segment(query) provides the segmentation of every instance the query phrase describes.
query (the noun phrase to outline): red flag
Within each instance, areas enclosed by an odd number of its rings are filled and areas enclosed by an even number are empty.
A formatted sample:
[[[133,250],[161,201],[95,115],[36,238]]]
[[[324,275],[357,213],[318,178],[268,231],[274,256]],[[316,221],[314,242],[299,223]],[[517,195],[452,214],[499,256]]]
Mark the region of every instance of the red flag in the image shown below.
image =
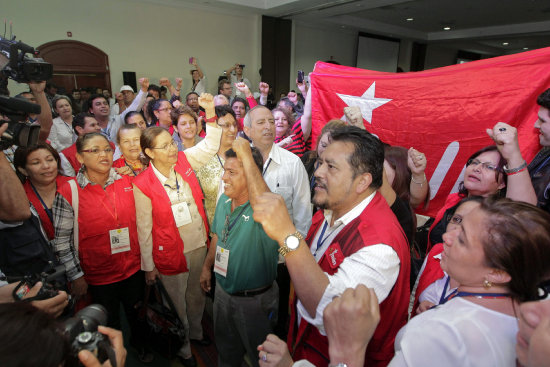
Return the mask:
[[[330,120],[342,118],[344,107],[356,105],[361,108],[365,128],[388,144],[414,148],[426,154],[428,163],[426,173],[430,186],[432,198],[429,209],[425,214],[433,216],[442,205],[449,193],[456,192],[461,181],[467,158],[478,149],[494,143],[485,131],[500,121],[507,122],[518,129],[520,147],[524,158],[529,162],[539,149],[538,133],[534,128],[538,110],[535,98],[550,86],[550,47],[537,50],[419,72],[399,73],[378,72],[318,62],[311,76],[312,92],[312,137],[315,142],[324,124]]]

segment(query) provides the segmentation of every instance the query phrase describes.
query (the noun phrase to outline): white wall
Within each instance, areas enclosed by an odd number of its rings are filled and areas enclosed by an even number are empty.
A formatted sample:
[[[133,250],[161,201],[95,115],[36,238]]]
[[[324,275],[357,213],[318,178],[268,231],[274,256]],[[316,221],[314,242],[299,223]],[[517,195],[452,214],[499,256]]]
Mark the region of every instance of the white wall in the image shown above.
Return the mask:
[[[207,78],[209,93],[217,92],[217,79],[228,67],[238,62],[246,65],[244,74],[254,85],[258,85],[261,49],[261,17],[251,14],[234,15],[225,13],[185,8],[180,6],[164,5],[135,0],[97,0],[91,1],[69,0],[5,0],[1,8],[2,18],[13,22],[13,31],[17,38],[34,47],[52,41],[69,39],[88,43],[104,51],[109,57],[112,88],[116,92],[123,83],[122,71],[135,71],[137,78],[147,76],[156,84],[159,78],[165,76],[172,80],[179,75],[184,79],[183,91],[191,89],[189,57],[196,57]],[[12,95],[27,88],[10,80],[9,87]],[[66,37],[68,30],[72,32],[73,38]]]
[[[313,70],[316,61],[327,61],[332,57],[337,61],[343,65],[354,66],[356,61],[355,54],[357,39],[357,33],[338,29],[337,27],[323,28],[318,26],[306,25],[294,21],[293,33],[294,41],[293,57],[291,64],[290,87],[294,90],[297,70],[302,70],[307,74]]]

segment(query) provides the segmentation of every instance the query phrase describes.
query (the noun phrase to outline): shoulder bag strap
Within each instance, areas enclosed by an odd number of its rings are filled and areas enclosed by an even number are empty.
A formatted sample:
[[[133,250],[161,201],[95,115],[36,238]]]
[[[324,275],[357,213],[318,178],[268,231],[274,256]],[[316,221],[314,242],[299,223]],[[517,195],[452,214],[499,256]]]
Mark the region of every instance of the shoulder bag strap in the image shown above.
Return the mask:
[[[73,238],[73,244],[77,254],[78,254],[79,242],[79,231],[78,218],[79,198],[77,184],[75,180],[68,180],[69,186],[70,184],[72,198],[71,203],[73,210],[74,215]]]

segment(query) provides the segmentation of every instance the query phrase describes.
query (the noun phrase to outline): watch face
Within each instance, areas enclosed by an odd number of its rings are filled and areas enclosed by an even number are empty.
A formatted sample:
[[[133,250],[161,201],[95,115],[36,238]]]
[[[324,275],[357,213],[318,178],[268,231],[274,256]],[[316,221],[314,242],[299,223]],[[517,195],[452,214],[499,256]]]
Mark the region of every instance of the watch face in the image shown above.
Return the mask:
[[[289,235],[291,236],[288,236],[285,242],[286,245],[289,249],[294,250],[298,248],[300,242],[299,238],[294,235]]]

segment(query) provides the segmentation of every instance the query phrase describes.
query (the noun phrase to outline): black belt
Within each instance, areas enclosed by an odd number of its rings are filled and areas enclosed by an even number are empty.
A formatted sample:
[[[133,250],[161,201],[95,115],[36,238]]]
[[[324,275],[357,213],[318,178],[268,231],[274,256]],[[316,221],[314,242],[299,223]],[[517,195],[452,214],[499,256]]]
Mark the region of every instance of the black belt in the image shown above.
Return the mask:
[[[269,290],[272,286],[272,284],[269,285],[264,287],[263,287],[250,290],[246,290],[238,292],[236,292],[231,294],[232,296],[243,297],[250,297],[261,294]]]

